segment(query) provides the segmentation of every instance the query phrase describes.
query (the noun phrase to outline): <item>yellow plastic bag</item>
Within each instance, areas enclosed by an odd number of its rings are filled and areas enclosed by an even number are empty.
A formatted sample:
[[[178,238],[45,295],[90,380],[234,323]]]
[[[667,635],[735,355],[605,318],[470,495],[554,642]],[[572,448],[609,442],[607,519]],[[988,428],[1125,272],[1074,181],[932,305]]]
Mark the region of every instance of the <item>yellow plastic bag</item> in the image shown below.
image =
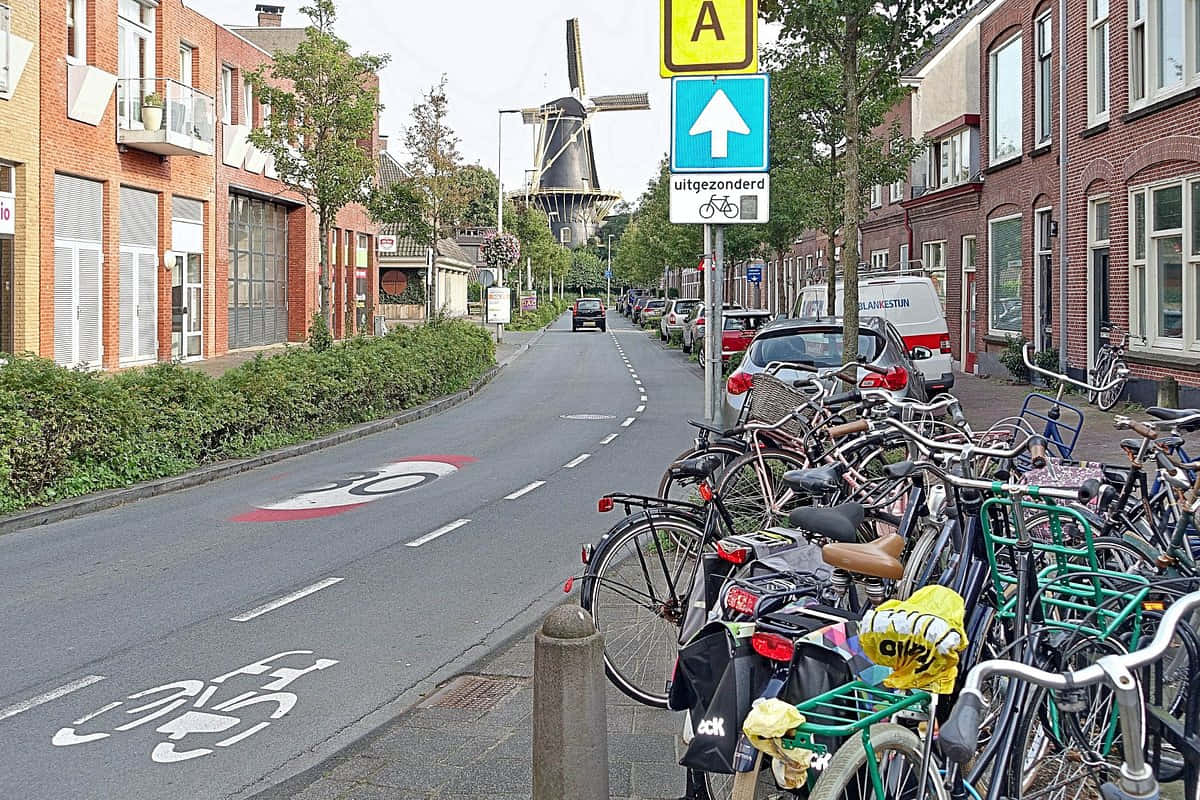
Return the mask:
[[[782,743],[782,737],[804,722],[804,718],[794,706],[777,699],[757,699],[743,724],[743,731],[755,748],[772,757],[773,774],[779,786],[789,789],[795,789],[804,786],[813,755],[812,751],[801,748],[785,748]]]
[[[886,687],[901,689],[920,689],[945,695],[953,691],[960,654],[968,644],[964,626],[965,603],[962,597],[952,590],[941,586],[929,586],[919,590],[906,601],[888,601],[864,615],[858,638],[866,655],[877,663],[892,668],[893,672],[884,682]]]

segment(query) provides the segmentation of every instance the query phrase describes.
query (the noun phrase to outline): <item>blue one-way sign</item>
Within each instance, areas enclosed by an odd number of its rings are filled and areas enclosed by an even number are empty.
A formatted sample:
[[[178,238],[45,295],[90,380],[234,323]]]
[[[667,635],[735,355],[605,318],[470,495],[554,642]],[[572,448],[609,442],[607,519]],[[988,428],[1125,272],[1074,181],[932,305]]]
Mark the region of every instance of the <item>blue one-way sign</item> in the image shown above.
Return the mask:
[[[747,266],[746,271],[746,280],[750,283],[762,283],[762,264],[752,264]]]
[[[672,131],[671,168],[673,172],[764,172],[769,170],[769,78],[765,74],[739,76],[674,78],[672,82]]]

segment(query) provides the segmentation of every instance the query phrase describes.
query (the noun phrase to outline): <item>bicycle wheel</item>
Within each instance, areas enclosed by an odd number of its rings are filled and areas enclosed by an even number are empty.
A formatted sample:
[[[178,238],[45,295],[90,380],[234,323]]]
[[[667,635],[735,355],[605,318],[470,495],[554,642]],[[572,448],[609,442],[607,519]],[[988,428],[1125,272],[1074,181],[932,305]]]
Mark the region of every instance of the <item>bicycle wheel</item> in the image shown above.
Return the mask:
[[[718,484],[717,491],[733,520],[736,533],[747,533],[787,523],[787,511],[809,502],[808,498],[801,498],[783,484],[782,475],[791,470],[804,468],[808,463],[800,456],[783,450],[763,449],[738,457],[727,466]]]
[[[922,744],[916,734],[901,726],[882,722],[870,728],[870,739],[878,764],[878,768],[884,789],[882,797],[876,793],[870,779],[866,751],[860,736],[853,736],[837,749],[828,765],[812,788],[809,800],[925,800],[929,798],[944,800],[948,797],[936,764],[931,761],[924,793],[919,795]]]
[[[696,488],[698,481],[694,478],[675,479],[668,468],[659,482],[658,496],[665,499],[699,503],[700,499]],[[711,454],[721,456],[724,462],[723,468],[746,451],[735,446],[718,443],[713,443],[704,448],[690,448],[675,458],[672,463]],[[719,478],[721,471],[714,476]]]
[[[1111,382],[1115,382],[1112,387],[1099,393],[1097,400],[1097,406],[1104,411],[1109,411],[1114,407],[1120,398],[1127,382],[1127,369],[1125,363],[1120,359],[1113,359],[1109,364],[1101,386],[1106,386]]]
[[[935,525],[926,525],[923,532],[919,533],[908,554],[904,559],[905,568],[903,577],[896,585],[894,599],[903,600],[907,599],[917,590],[927,585],[938,583],[943,574],[948,570],[955,555],[952,541],[948,541],[939,553],[936,548],[942,533],[941,529]]]
[[[679,630],[687,610],[691,579],[703,539],[703,526],[697,521],[679,513],[651,513],[640,517],[602,542],[592,557],[582,586],[580,603],[604,638],[604,663],[609,680],[626,695],[648,706],[667,708],[666,682],[670,679],[678,648]]]
[[[1102,376],[1107,375],[1109,370],[1109,364],[1112,354],[1106,344],[1097,354],[1094,368],[1089,376],[1091,385],[1102,386],[1104,383]],[[1096,404],[1100,393],[1090,390],[1087,394],[1088,403]]]
[[[770,766],[766,765],[755,774],[747,773],[733,775],[705,773],[706,788],[709,800],[794,800],[801,794],[777,787]]]

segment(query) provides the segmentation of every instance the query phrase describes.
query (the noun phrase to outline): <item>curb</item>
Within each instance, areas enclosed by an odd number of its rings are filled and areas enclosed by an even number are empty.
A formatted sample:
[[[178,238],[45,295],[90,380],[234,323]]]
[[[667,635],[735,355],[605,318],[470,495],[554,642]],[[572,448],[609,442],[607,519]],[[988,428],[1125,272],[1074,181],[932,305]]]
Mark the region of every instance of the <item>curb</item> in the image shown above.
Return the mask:
[[[492,381],[500,371],[526,352],[542,337],[540,333],[500,363],[490,368],[468,388],[386,418],[359,424],[322,437],[249,457],[198,468],[179,475],[158,479],[128,487],[104,491],[49,506],[16,513],[0,518],[0,534],[8,533],[72,519],[99,511],[220,480],[243,472],[389,430],[445,411],[470,399]]]

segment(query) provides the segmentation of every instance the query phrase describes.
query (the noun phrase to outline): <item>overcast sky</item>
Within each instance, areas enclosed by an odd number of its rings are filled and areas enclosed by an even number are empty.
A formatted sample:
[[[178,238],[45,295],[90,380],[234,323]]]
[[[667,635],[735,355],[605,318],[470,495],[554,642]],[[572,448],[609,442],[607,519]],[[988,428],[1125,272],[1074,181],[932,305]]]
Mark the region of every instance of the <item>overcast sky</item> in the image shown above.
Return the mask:
[[[658,77],[658,2],[635,0],[339,0],[338,33],[351,43],[352,50],[391,54],[391,62],[382,75],[383,133],[391,135],[390,151],[402,150],[403,133],[413,104],[444,72],[449,80],[450,122],[461,139],[464,160],[497,169],[497,109],[537,105],[569,94],[566,69],[565,20],[571,16],[580,17],[586,85],[592,95],[646,90],[651,96],[652,111],[598,113],[592,125],[601,187],[619,192],[633,202],[646,185],[668,145],[669,82]],[[532,160],[532,129],[523,126],[518,116],[504,117],[502,176],[506,188],[520,188]],[[253,25],[256,19],[253,0],[186,0],[187,4],[222,24]],[[284,26],[301,26],[307,20],[298,12],[303,0],[282,0],[286,5]]]

